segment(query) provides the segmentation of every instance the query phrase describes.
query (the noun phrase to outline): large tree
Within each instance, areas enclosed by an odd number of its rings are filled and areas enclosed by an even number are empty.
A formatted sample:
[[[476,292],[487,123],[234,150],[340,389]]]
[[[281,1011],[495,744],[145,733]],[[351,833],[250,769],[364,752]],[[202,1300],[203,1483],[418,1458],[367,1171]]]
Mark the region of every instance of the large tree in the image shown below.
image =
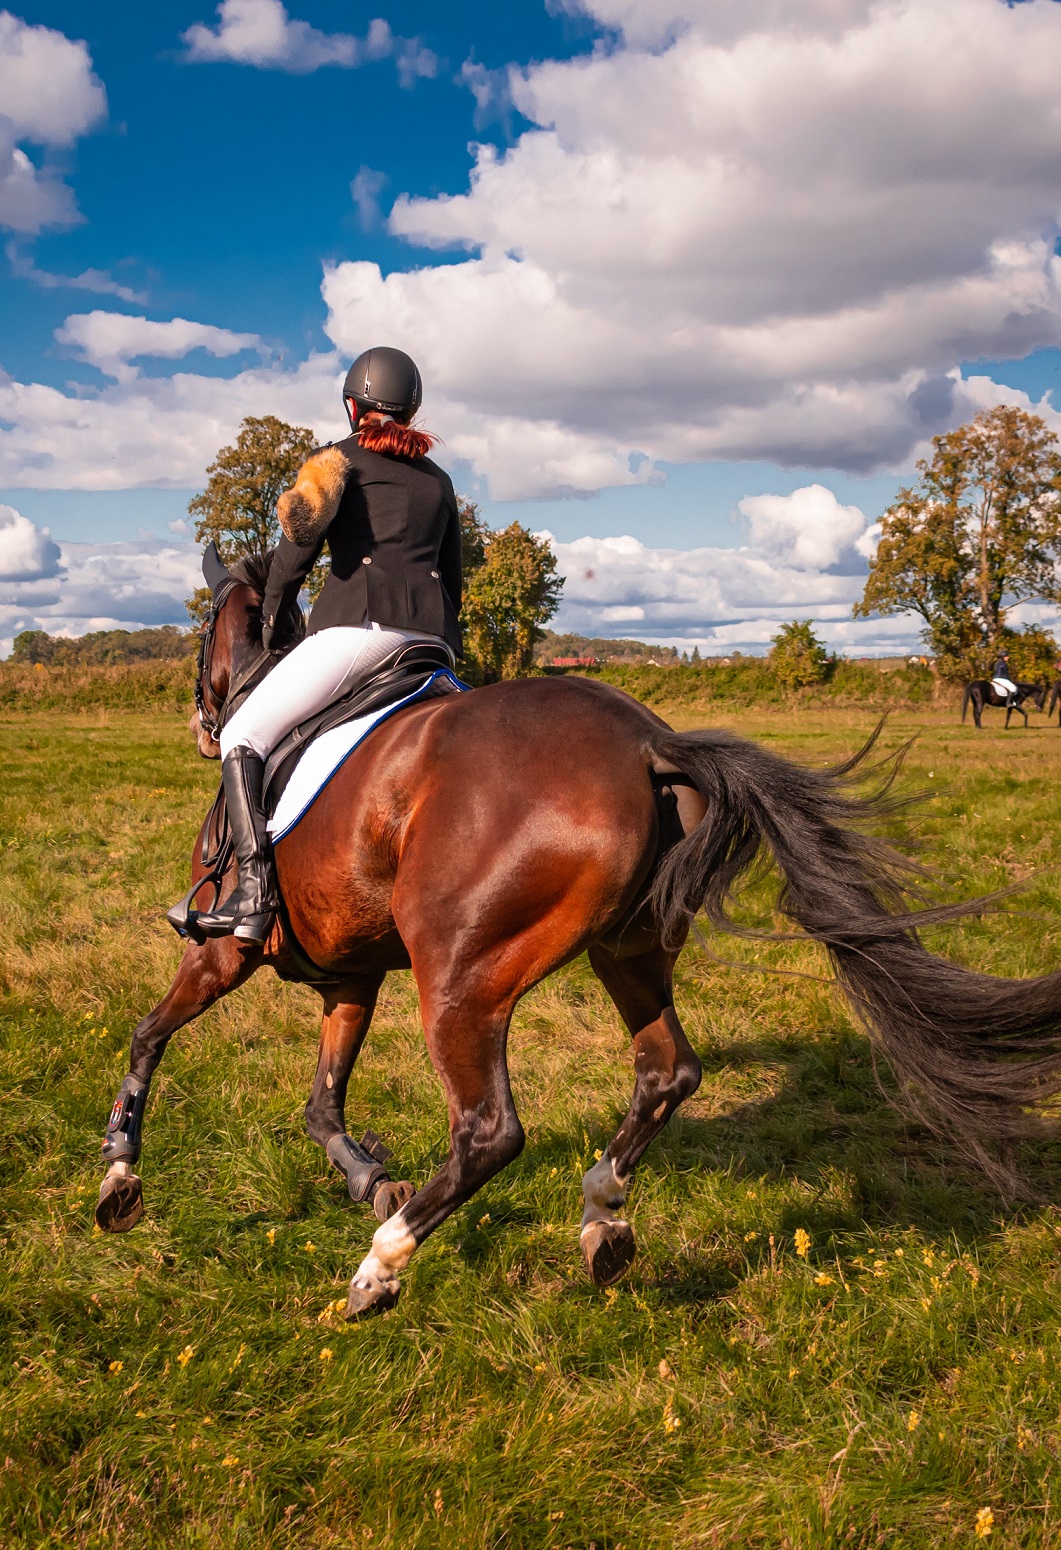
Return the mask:
[[[924,622],[923,638],[947,677],[983,670],[1005,638],[1007,612],[1020,602],[1061,599],[1061,460],[1056,439],[1040,417],[1012,407],[999,405],[951,433],[933,438],[934,456],[918,463],[918,484],[903,489],[881,519],[881,538],[861,602],[854,609],[855,617],[916,611]]]
[[[189,514],[196,518],[195,538],[200,544],[215,541],[226,564],[248,554],[263,559],[280,537],[275,507],[281,494],[293,485],[299,469],[314,450],[317,442],[311,430],[290,425],[274,416],[244,418],[235,445],[222,447],[206,471],[209,477],[206,489],[189,502]],[[201,587],[187,603],[192,618],[201,618],[209,605],[209,592]]]
[[[557,575],[555,558],[547,542],[534,536],[518,522],[494,533],[484,527],[472,503],[463,503],[462,522],[466,563],[472,561],[466,577],[462,618],[467,648],[487,683],[516,677],[531,671],[535,644],[541,638],[542,627],[553,617],[559,605],[564,578]]]

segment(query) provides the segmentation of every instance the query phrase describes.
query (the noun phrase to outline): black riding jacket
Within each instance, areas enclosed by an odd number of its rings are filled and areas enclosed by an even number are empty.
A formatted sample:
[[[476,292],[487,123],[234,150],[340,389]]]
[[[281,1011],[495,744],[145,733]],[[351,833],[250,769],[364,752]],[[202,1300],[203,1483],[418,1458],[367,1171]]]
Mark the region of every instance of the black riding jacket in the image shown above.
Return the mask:
[[[352,465],[335,517],[313,543],[301,545],[282,535],[271,562],[263,610],[267,623],[277,619],[292,604],[326,543],[330,552],[330,573],[309,617],[309,634],[334,626],[362,626],[367,620],[380,626],[421,631],[443,637],[459,657],[463,654],[458,616],[462,598],[461,533],[456,499],[450,477],[428,458],[408,460],[362,449],[355,435],[337,445]]]
[[[1012,681],[1012,674],[1008,662],[1004,659],[1000,658],[995,663],[992,676],[995,678],[1004,678]]]

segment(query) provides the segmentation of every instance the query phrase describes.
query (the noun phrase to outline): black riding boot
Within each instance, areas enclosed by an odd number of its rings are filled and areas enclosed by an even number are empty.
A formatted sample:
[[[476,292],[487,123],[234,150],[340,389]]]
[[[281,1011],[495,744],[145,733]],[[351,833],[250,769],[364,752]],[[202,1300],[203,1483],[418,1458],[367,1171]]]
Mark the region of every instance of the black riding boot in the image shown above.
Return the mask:
[[[228,817],[238,866],[238,885],[228,899],[218,909],[196,915],[196,924],[205,935],[213,937],[233,934],[239,940],[260,946],[269,936],[278,906],[278,898],[262,800],[264,762],[253,750],[241,744],[223,759],[222,773]]]

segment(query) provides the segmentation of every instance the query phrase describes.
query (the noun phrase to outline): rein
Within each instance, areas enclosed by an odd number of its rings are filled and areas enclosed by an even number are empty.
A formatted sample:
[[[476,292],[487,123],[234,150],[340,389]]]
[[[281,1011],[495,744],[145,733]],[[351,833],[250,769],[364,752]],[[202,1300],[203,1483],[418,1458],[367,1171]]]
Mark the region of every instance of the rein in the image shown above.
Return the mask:
[[[209,682],[212,666],[217,618],[234,586],[244,584],[234,578],[218,585],[202,634],[197,661],[194,700],[201,727],[214,743],[218,743],[220,732],[239,704],[256,684],[256,680],[263,667],[271,666],[283,653],[263,648],[256,658],[230,684],[225,698],[216,716],[211,716],[207,708],[204,685]]]

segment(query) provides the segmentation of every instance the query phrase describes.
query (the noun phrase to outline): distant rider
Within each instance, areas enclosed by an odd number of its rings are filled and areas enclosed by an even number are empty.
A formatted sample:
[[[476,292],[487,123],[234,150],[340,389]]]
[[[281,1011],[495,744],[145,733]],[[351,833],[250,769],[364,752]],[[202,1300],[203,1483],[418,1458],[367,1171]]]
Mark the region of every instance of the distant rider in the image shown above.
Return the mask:
[[[1010,677],[1010,670],[1008,654],[1001,652],[994,666],[992,680],[994,686],[999,693],[1005,696],[1005,703],[1007,708],[1015,707],[1018,690],[1018,686]]]
[[[265,759],[290,730],[367,678],[382,661],[409,639],[445,643],[460,656],[461,538],[456,499],[450,477],[426,456],[435,439],[409,424],[422,402],[422,381],[413,360],[398,349],[377,347],[360,355],[347,374],[343,395],[352,435],[312,455],[276,506],[282,534],[272,558],[263,608],[263,647],[273,648],[276,622],[294,601],[326,543],[330,554],[330,573],[310,614],[307,637],[283,657],[222,729],[220,740],[224,791],[239,871],[237,888],[219,909],[196,916],[199,928],[210,937],[232,934],[244,942],[261,945],[270,934],[279,902],[262,801]]]

